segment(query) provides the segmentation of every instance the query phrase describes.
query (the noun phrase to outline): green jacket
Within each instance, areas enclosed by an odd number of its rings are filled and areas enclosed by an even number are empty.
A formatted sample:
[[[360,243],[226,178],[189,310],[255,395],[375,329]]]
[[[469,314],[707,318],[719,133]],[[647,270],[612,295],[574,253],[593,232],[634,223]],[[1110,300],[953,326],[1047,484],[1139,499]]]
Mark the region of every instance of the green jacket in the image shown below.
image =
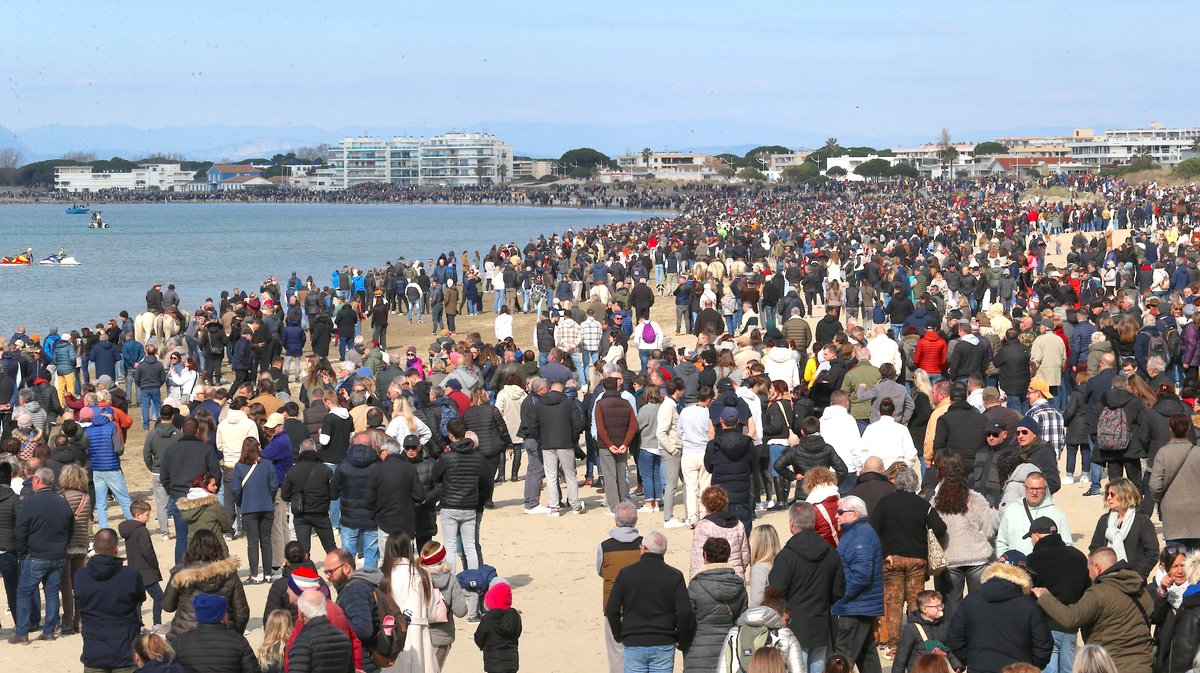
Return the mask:
[[[383,351],[379,348],[375,348],[362,359],[362,366],[369,368],[376,375],[386,367],[383,358]]]
[[[1069,606],[1064,605],[1047,592],[1038,599],[1038,604],[1049,617],[1068,629],[1081,628],[1084,643],[1102,645],[1114,660],[1119,671],[1150,671],[1153,666],[1150,629],[1145,616],[1154,611],[1154,604],[1147,592],[1145,579],[1123,561],[1119,561],[1099,576],[1078,602]]]
[[[792,339],[796,346],[806,357],[811,354],[809,352],[812,340],[812,331],[806,319],[802,317],[793,318],[787,317],[782,323],[782,333],[786,339]]]
[[[849,394],[851,403],[850,414],[857,420],[869,420],[872,402],[871,400],[859,400],[857,392],[858,384],[862,383],[869,388],[875,385],[881,378],[878,368],[868,362],[863,361],[856,364],[844,377],[841,389]]]
[[[224,534],[233,532],[232,523],[228,514],[215,495],[208,495],[200,498],[193,498],[189,497],[177,500],[176,505],[182,516],[188,522],[188,544],[198,530],[211,530],[225,548]]]

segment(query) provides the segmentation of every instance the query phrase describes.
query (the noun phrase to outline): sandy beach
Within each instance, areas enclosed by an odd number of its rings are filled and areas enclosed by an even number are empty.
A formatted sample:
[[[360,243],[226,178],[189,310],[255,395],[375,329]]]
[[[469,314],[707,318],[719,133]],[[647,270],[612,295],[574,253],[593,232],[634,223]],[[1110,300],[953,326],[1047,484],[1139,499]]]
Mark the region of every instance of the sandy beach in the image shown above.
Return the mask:
[[[514,607],[521,611],[525,630],[520,643],[521,670],[543,673],[589,673],[607,670],[602,631],[601,581],[595,570],[596,547],[613,527],[613,519],[604,513],[603,496],[590,487],[580,489],[589,509],[584,515],[567,514],[560,518],[522,514],[523,483],[498,484],[495,497],[496,509],[485,511],[481,533],[485,560],[514,586]],[[36,665],[50,671],[78,670],[81,641],[78,635],[51,642],[4,647],[6,660],[23,668]],[[1084,550],[1104,504],[1102,498],[1083,498],[1084,484],[1064,485],[1054,502],[1067,513],[1076,546]],[[136,421],[128,439],[133,448],[123,459],[126,478],[133,496],[150,500],[150,476],[140,458],[144,434]],[[482,658],[472,639],[475,625],[457,619],[458,636],[445,666],[446,671],[482,671]],[[387,342],[395,349],[414,344],[422,351],[431,339],[429,323],[409,326],[402,316],[392,316]],[[690,529],[665,530],[669,540],[668,563],[686,572],[691,541]],[[249,639],[254,647],[262,640],[261,615],[268,585],[246,587],[252,615]],[[478,330],[487,341],[493,338],[491,312],[476,317],[458,316],[459,335]],[[671,333],[674,325],[673,302],[669,296],[659,298],[651,314]],[[153,516],[150,525],[163,572],[170,568],[174,543],[161,543]],[[783,539],[788,536],[786,511],[759,516],[754,525],[773,524]],[[516,315],[513,333],[530,335],[534,323],[532,315]],[[643,514],[638,530],[662,529],[662,513]],[[242,538],[231,543],[231,551],[245,562],[246,540]],[[2,636],[12,634],[12,616],[4,615]],[[114,506],[109,511],[114,526],[120,520],[120,510]],[[693,337],[673,337],[677,344],[693,345]],[[677,654],[676,671],[682,670],[682,656]],[[143,605],[148,624],[150,603]],[[130,409],[136,420],[141,409]],[[635,354],[629,364],[637,367]],[[675,510],[682,515],[682,501]]]

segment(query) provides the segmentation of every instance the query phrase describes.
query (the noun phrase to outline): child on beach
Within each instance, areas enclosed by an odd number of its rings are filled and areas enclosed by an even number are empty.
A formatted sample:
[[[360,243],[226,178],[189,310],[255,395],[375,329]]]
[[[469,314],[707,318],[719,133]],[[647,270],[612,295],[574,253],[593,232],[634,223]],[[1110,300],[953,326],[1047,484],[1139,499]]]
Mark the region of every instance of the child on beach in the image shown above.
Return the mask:
[[[118,532],[124,540],[128,566],[139,572],[147,593],[152,598],[152,633],[166,633],[162,626],[162,618],[161,601],[163,597],[163,590],[160,584],[162,576],[151,538],[146,525],[150,518],[152,507],[145,500],[135,500],[129,505],[133,518],[122,522],[118,527]]]
[[[957,671],[962,666],[944,644],[948,631],[948,624],[943,614],[944,607],[943,598],[939,592],[931,590],[923,590],[916,595],[917,610],[910,614],[908,623],[903,627],[892,669],[898,673],[906,673],[920,656],[927,653],[936,653],[947,657],[949,665]]]
[[[522,631],[522,622],[519,612],[512,608],[512,595],[511,588],[507,583],[497,582],[486,593],[484,599],[485,612],[479,622],[474,638],[476,645],[483,651],[484,667],[485,673],[515,673],[519,670],[518,641]]]

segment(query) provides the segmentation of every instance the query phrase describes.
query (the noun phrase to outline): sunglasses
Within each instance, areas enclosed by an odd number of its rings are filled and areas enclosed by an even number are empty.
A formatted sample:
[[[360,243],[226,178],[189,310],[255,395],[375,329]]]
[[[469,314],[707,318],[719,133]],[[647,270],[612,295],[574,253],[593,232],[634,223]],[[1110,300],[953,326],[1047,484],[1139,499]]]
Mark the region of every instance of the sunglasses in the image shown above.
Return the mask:
[[[999,432],[987,432],[986,435],[988,437],[999,437],[1003,434],[1003,430]]]
[[[1021,435],[1030,435],[1034,434],[1031,431],[1027,430],[1018,430],[1016,434]]]

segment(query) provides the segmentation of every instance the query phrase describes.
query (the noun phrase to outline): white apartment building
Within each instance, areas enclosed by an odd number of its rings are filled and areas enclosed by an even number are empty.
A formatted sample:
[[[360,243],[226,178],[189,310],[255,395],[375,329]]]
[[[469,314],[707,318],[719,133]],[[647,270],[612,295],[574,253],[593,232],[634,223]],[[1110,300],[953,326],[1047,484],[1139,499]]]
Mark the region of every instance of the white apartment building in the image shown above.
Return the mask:
[[[497,184],[509,180],[513,174],[512,148],[491,134],[453,132],[428,138],[394,137],[390,140],[366,136],[344,138],[338,146],[330,148],[327,168],[317,170],[310,176],[309,183],[311,189],[341,189],[377,182],[407,187],[444,186],[477,186],[483,184]]]
[[[645,178],[651,176],[658,179],[690,181],[697,181],[715,179],[724,179],[720,174],[720,169],[725,165],[718,159],[708,155],[686,152],[652,152],[647,155],[631,153],[627,149],[628,154],[616,157],[619,171],[626,173],[632,178]]]
[[[797,152],[769,154],[766,158],[767,162],[765,173],[770,181],[781,181],[784,169],[789,167],[799,165],[805,161],[810,152],[798,151]]]
[[[121,172],[94,172],[92,166],[63,166],[55,167],[55,189],[75,193],[85,193],[108,189],[129,190],[157,189],[163,191],[185,191],[194,179],[194,171],[183,170],[180,164],[144,164],[133,170]]]
[[[842,179],[847,179],[853,181],[861,181],[865,179],[864,177],[855,173],[855,169],[866,162],[877,159],[881,159],[885,161],[890,165],[894,165],[902,161],[899,157],[880,156],[872,154],[864,157],[853,157],[849,155],[845,155],[834,157],[829,157],[826,161],[826,173],[830,169],[837,167],[845,171],[846,175]]]
[[[1068,140],[1071,157],[1078,162],[1090,166],[1099,166],[1128,164],[1143,153],[1148,153],[1158,163],[1164,166],[1174,166],[1184,159],[1183,153],[1191,148],[1200,136],[1200,128],[1165,128],[1161,122],[1151,122],[1148,128],[1121,130],[1106,130],[1103,135],[1095,136],[1087,129],[1077,130],[1075,136]]]

